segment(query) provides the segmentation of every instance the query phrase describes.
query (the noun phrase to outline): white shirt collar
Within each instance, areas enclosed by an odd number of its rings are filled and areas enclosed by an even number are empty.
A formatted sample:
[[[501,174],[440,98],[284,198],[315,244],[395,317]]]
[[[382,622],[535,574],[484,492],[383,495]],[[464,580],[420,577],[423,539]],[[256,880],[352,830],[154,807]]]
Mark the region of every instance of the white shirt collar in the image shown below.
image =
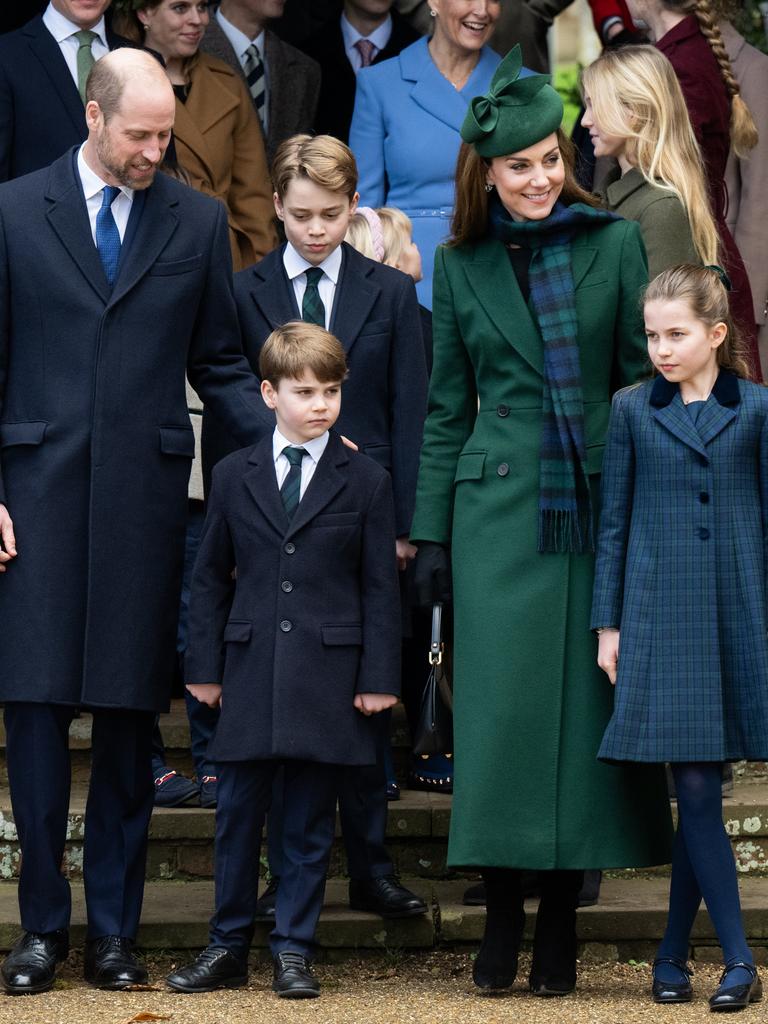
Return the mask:
[[[84,157],[84,145],[79,148],[77,159],[77,166],[86,201],[102,191],[107,184],[89,167]],[[124,186],[120,186],[120,190],[131,202],[133,198],[134,190]]]
[[[283,253],[283,262],[288,278],[292,281],[297,277],[313,266],[299,254],[289,241]],[[331,280],[335,286],[338,282],[342,260],[342,247],[340,244],[319,266]]]
[[[367,39],[376,47],[377,53],[385,48],[392,34],[392,22],[391,15],[388,15],[384,22],[368,36],[364,36],[355,28],[351,24],[343,12],[341,18],[341,29],[346,49],[350,49],[359,39]]]
[[[49,3],[43,15],[43,21],[47,29],[53,36],[57,43],[62,42],[80,30],[79,26],[69,20]],[[90,30],[98,36],[103,45],[107,47],[105,22],[104,15],[99,20]]]
[[[299,445],[286,439],[276,426],[273,437],[273,459],[275,463],[286,446],[301,447],[305,449],[315,463],[318,463],[329,441],[329,432],[327,431],[317,437],[303,443]]]
[[[264,28],[254,39],[249,39],[247,35],[229,21],[222,13],[220,7],[216,11],[215,16],[220,26],[229,40],[238,57],[241,61],[250,45],[255,44],[262,59],[264,58],[265,44],[265,32]]]

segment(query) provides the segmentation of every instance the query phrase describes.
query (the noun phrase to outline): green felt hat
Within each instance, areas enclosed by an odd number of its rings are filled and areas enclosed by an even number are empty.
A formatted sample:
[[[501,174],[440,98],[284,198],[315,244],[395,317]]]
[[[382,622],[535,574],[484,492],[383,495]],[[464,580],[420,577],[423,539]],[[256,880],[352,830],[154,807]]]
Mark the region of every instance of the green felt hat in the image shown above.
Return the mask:
[[[545,138],[560,127],[563,116],[563,103],[557,92],[550,84],[550,75],[529,75],[521,78],[522,58],[520,46],[516,45],[501,61],[492,79],[488,93],[472,99],[461,129],[461,136],[464,141],[473,145],[480,156],[490,158],[518,152]]]

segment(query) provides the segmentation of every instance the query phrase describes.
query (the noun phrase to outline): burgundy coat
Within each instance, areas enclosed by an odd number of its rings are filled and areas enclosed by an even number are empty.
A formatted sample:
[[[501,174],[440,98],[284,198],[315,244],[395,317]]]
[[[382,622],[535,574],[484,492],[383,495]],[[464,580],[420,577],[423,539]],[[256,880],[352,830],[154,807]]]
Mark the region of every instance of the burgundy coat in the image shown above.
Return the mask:
[[[726,223],[727,193],[724,178],[730,146],[730,100],[716,59],[694,15],[689,15],[657,41],[656,46],[669,59],[679,80],[697,140],[702,151],[713,209],[724,252],[723,257],[725,268],[732,282],[731,303],[732,314],[742,332],[756,379],[760,379],[757,335],[751,291],[744,263]]]

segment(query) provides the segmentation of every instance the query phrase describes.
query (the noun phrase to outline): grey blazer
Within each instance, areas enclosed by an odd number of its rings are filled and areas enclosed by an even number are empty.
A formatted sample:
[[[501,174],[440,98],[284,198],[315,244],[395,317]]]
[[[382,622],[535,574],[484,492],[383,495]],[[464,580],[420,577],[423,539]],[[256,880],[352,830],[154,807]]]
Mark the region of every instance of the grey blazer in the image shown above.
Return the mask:
[[[320,86],[320,67],[316,62],[291,45],[283,41],[270,30],[265,31],[265,55],[269,79],[269,103],[266,139],[267,158],[270,163],[279,144],[294,134],[312,131]],[[242,75],[242,67],[238,57],[214,15],[212,14],[201,45],[203,51],[224,61]]]

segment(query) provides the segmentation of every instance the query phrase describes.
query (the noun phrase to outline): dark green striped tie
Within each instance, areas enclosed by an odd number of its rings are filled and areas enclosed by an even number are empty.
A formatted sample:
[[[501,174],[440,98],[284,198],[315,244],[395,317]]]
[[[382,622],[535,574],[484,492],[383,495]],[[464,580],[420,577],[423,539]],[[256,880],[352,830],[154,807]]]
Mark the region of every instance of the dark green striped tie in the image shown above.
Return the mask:
[[[299,504],[301,487],[301,469],[303,457],[307,454],[305,448],[286,446],[282,453],[291,465],[281,488],[281,496],[288,519],[291,520]]]
[[[302,321],[325,327],[325,309],[317,287],[324,273],[322,269],[317,267],[313,267],[306,270],[306,277],[307,283],[302,302]]]

